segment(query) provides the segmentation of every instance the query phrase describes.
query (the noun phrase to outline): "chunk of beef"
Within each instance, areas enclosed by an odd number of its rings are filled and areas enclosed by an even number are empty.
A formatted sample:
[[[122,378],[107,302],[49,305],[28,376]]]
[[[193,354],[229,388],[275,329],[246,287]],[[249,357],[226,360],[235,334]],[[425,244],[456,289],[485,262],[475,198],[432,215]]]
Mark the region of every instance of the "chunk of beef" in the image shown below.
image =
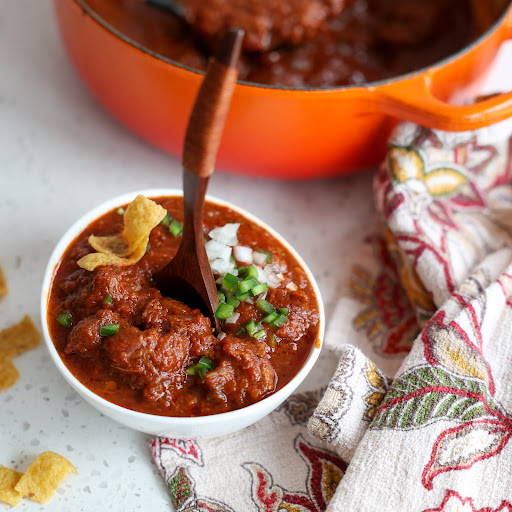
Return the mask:
[[[176,393],[182,386],[186,379],[186,375],[184,368],[190,364],[190,344],[188,339],[175,332],[169,332],[168,334],[158,336],[157,341],[148,352],[145,361],[146,370],[144,392],[144,397],[149,400],[158,400],[163,398],[168,403],[174,400]]]
[[[144,398],[154,401],[159,400],[169,403],[175,399],[176,393],[182,386],[187,376],[185,370],[197,355],[213,354],[213,349],[218,340],[213,334],[209,320],[201,315],[198,310],[193,310],[181,302],[159,296],[149,301],[141,315],[143,330],[128,324],[122,319],[118,321],[121,327],[115,335],[103,338],[101,342],[104,357],[112,372],[127,382],[135,389],[142,389]]]
[[[288,321],[283,326],[276,330],[276,336],[283,342],[289,341],[294,342],[302,338],[310,328],[316,326],[319,320],[316,305],[302,289],[292,290],[284,288],[278,288],[270,291],[268,299],[276,308],[288,307]]]
[[[188,351],[188,340],[172,332],[163,335],[156,329],[150,329],[142,331],[133,326],[128,326],[113,336],[104,339],[103,344],[104,355],[113,373],[117,375],[136,389],[142,389],[144,397],[150,400],[160,400],[165,394],[167,400],[171,400],[176,390],[180,388],[186,376],[182,366],[189,360]]]
[[[144,328],[157,328],[160,332],[164,333],[172,331],[178,335],[189,340],[191,356],[203,355],[211,352],[212,348],[219,342],[213,334],[210,320],[202,315],[198,309],[193,310],[183,303],[174,299],[160,297],[149,302],[141,315]]]
[[[111,298],[113,303],[107,307],[115,311],[131,323],[140,323],[140,315],[147,302],[153,298],[160,295],[157,289],[149,287],[149,275],[136,266],[124,267],[120,266],[111,265],[99,267],[95,270],[93,280],[90,272],[82,269],[75,272],[66,279],[61,287],[67,296],[61,309],[68,309],[73,312],[73,317],[79,320],[98,310],[106,307],[104,301],[108,294]]]
[[[85,357],[98,357],[102,347],[102,337],[100,333],[101,327],[108,324],[119,323],[123,329],[130,326],[127,322],[117,314],[109,310],[102,309],[90,316],[84,318],[73,327],[68,337],[64,352],[68,354],[79,354]]]
[[[305,40],[313,39],[326,20],[341,13],[345,4],[345,0],[213,0],[206,2],[202,0],[179,0],[185,9],[185,18],[198,32],[211,38],[220,39],[230,28],[237,27],[245,30],[244,48],[249,51],[267,51],[281,44],[290,44],[295,45]]]
[[[247,397],[252,402],[259,400],[275,389],[276,383],[276,374],[267,356],[265,344],[256,340],[252,341],[242,340],[228,334],[222,341],[221,354],[221,361],[215,369],[207,373],[204,380],[205,385],[211,390],[213,397],[225,397],[237,407],[242,407],[247,401]]]

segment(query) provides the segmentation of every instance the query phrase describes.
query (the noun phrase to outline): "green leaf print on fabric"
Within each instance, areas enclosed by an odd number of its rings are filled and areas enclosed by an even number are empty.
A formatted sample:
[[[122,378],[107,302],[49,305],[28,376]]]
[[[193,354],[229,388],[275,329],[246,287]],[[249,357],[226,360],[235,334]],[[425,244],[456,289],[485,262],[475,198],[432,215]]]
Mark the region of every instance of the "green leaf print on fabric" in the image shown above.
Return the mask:
[[[370,428],[377,429],[394,429],[405,430],[419,428],[441,419],[452,420],[469,421],[485,417],[502,416],[499,407],[491,398],[484,382],[479,380],[464,379],[449,373],[441,367],[434,367],[426,366],[413,369],[409,372],[404,374],[393,383],[380,407]]]

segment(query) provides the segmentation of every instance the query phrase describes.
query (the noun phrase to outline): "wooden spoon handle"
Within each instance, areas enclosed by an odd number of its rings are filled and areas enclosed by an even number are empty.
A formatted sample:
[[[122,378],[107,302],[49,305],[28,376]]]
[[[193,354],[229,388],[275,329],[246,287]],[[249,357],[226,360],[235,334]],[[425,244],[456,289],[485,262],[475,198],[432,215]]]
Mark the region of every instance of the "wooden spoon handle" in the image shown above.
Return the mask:
[[[234,28],[230,30],[223,39],[214,58],[210,60],[205,77],[201,85],[190,116],[185,137],[183,160],[183,166],[190,172],[200,177],[209,177],[213,172],[218,149],[234,87],[238,76],[237,62],[240,54],[242,40],[244,34],[243,30]]]

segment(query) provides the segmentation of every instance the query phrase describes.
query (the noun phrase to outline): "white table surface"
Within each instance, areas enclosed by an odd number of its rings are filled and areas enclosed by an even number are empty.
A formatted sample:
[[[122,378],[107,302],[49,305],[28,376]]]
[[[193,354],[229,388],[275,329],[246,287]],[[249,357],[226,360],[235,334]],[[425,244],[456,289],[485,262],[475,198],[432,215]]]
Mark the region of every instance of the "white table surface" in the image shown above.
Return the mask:
[[[128,132],[102,110],[78,79],[61,45],[50,0],[0,0],[0,262],[8,279],[9,295],[0,300],[0,329],[19,321],[26,312],[40,326],[39,304],[42,276],[52,248],[63,233],[80,215],[109,197],[142,188],[181,186],[181,169],[179,161],[147,145]],[[0,394],[0,464],[24,471],[37,454],[50,449],[66,456],[77,468],[80,474],[68,476],[49,503],[44,506],[24,499],[16,510],[86,511],[107,510],[171,510],[166,488],[153,463],[149,448],[150,437],[124,427],[101,415],[77,395],[60,376],[42,345],[13,360],[21,375],[14,386]],[[329,318],[339,290],[348,275],[351,260],[364,234],[370,230],[374,217],[371,188],[372,172],[335,179],[302,182],[268,181],[217,172],[210,182],[209,193],[236,203],[241,191],[252,191],[244,196],[244,207],[270,224],[294,245],[309,264],[319,283]],[[511,89],[512,83],[512,47],[503,47],[487,88]],[[316,367],[301,389],[314,389],[327,383],[336,363],[333,356],[324,350]],[[0,503],[0,511],[9,507]]]

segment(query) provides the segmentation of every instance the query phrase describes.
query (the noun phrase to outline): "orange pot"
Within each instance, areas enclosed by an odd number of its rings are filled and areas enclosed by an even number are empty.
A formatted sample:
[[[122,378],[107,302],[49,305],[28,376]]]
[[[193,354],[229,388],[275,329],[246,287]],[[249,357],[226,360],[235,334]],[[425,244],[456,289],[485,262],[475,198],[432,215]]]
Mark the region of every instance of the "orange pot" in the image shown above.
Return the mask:
[[[295,179],[322,177],[344,174],[377,165],[384,157],[389,133],[398,119],[405,119],[433,128],[457,131],[478,128],[498,121],[512,115],[512,93],[501,94],[473,105],[456,106],[446,102],[455,96],[460,101],[473,97],[479,90],[484,77],[501,44],[512,37],[512,3],[501,18],[481,37],[463,50],[431,67],[391,79],[359,86],[338,87],[327,90],[314,89],[298,90],[238,83],[235,90],[217,160],[217,168],[247,175]],[[65,45],[80,75],[102,105],[123,124],[154,145],[177,156],[181,153],[187,121],[202,75],[142,48],[112,29],[92,12],[82,0],[54,0],[59,25]]]

